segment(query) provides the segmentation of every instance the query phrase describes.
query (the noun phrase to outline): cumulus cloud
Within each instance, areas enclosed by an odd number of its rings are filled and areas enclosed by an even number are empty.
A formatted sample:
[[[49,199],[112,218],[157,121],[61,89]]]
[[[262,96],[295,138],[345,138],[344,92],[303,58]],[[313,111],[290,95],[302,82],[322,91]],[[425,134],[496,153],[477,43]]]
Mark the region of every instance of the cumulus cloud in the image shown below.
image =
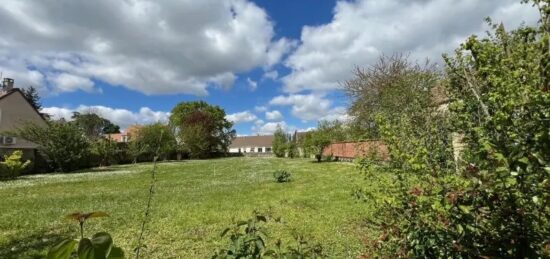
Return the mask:
[[[292,94],[290,95],[282,95],[274,97],[270,102],[271,105],[286,106],[292,106],[291,114],[296,117],[306,121],[327,120],[344,119],[346,116],[346,108],[341,106],[333,107],[332,101],[326,99],[323,95],[315,94],[309,94],[305,95],[299,94]]]
[[[226,119],[235,123],[236,124],[245,122],[249,122],[253,121],[257,119],[257,118],[258,117],[249,111],[242,111],[244,112],[240,112],[226,115]]]
[[[70,122],[73,112],[81,112],[79,113],[91,112],[95,113],[102,117],[107,119],[124,129],[133,124],[149,124],[159,122],[168,122],[170,114],[169,112],[155,111],[147,107],[142,107],[139,111],[135,112],[125,109],[113,108],[99,105],[93,106],[81,105],[74,109],[61,107],[46,107],[41,110],[41,112],[51,115],[53,119],[64,119]]]
[[[256,134],[263,135],[272,135],[277,129],[277,127],[281,127],[284,131],[288,131],[288,126],[285,121],[280,121],[278,122],[269,122],[262,125],[253,126],[252,129]]]
[[[318,26],[304,26],[301,35],[301,44],[286,60],[285,64],[292,72],[283,78],[284,90],[289,93],[296,93],[306,90],[332,90],[339,87],[339,83],[350,78],[353,67],[371,65],[383,53],[390,55],[397,52],[410,53],[412,58],[422,61],[426,57],[439,62],[442,53],[449,52],[456,48],[469,34],[481,34],[485,29],[483,18],[490,16],[496,22],[503,21],[509,28],[517,26],[523,21],[530,23],[536,22],[538,16],[536,10],[528,5],[523,5],[516,0],[464,0],[460,1],[444,0],[359,0],[355,1],[338,1],[335,8],[333,18],[330,23]]]
[[[120,1],[101,0],[92,2],[83,0],[66,0],[50,2],[6,0],[0,7],[0,27],[2,34],[0,41],[0,70],[4,71],[4,76],[11,77],[17,81],[45,87],[51,87],[58,91],[91,90],[96,80],[150,94],[184,93],[203,95],[208,93],[207,88],[212,85],[227,88],[232,86],[238,73],[261,67],[268,69],[275,64],[296,45],[295,41],[284,38],[276,38],[273,29],[273,25],[265,11],[249,0],[155,1],[148,0]]]
[[[265,113],[265,116],[267,120],[272,121],[281,121],[283,119],[283,115],[277,110],[272,110],[274,111],[269,111]]]

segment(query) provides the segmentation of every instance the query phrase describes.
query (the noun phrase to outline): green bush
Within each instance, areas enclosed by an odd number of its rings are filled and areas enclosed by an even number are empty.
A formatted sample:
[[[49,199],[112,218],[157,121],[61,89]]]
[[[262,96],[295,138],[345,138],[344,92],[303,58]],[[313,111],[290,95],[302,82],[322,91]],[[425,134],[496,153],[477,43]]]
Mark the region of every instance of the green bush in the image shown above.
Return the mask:
[[[89,166],[88,158],[90,153],[90,143],[81,130],[75,125],[71,123],[60,121],[51,121],[45,126],[33,124],[28,124],[16,131],[15,135],[30,141],[39,145],[39,151],[45,155],[52,168],[62,172],[67,172],[82,168]]]
[[[291,173],[285,170],[278,170],[273,173],[273,177],[274,177],[276,182],[280,183],[289,182],[292,180],[291,175]]]
[[[20,176],[23,171],[31,165],[31,161],[27,160],[28,161],[22,161],[23,152],[21,150],[17,150],[8,155],[4,155],[4,161],[0,162],[0,178],[14,178]]]

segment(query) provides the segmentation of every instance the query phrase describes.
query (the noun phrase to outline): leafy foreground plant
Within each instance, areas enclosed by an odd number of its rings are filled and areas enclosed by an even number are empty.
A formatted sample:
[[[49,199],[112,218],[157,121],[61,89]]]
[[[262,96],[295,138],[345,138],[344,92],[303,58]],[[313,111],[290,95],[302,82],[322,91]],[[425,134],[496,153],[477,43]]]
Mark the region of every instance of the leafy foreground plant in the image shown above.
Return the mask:
[[[23,152],[21,150],[17,150],[9,155],[4,155],[4,161],[0,162],[0,178],[14,178],[19,176],[23,170],[27,168],[32,163],[28,160],[26,161],[22,161]]]
[[[104,212],[98,212],[82,213],[78,212],[67,215],[67,219],[72,219],[78,221],[80,225],[81,237],[80,239],[65,239],[50,249],[47,256],[48,259],[63,259],[70,258],[75,251],[79,259],[92,259],[107,258],[111,259],[124,258],[124,253],[121,248],[114,246],[112,238],[109,233],[103,232],[99,232],[95,234],[90,238],[84,238],[84,224],[89,218],[106,217],[109,215]]]
[[[291,174],[291,173],[285,170],[278,170],[273,173],[273,177],[274,176],[276,182],[281,183],[288,182],[292,181]]]
[[[229,234],[230,242],[228,248],[221,249],[215,253],[212,259],[245,258],[294,258],[298,259],[303,258],[327,258],[323,253],[323,249],[320,244],[312,245],[301,235],[294,235],[298,244],[295,247],[291,246],[284,248],[282,241],[279,239],[275,244],[275,249],[271,249],[266,245],[267,235],[267,229],[261,225],[267,222],[267,217],[256,213],[254,217],[246,221],[237,221],[234,226],[226,228],[221,234],[221,238]]]

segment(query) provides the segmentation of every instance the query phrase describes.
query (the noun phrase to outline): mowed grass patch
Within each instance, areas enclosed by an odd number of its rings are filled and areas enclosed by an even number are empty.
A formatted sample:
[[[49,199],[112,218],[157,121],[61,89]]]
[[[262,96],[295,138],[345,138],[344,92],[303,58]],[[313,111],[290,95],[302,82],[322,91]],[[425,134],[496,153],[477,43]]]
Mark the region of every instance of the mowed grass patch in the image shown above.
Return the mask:
[[[302,234],[314,243],[320,243],[331,257],[356,257],[362,250],[361,240],[367,230],[363,226],[365,216],[370,214],[366,205],[355,201],[351,194],[354,186],[363,180],[352,163],[314,163],[310,160],[266,158],[229,158],[219,159],[160,163],[158,167],[156,189],[144,242],[148,246],[143,250],[145,258],[209,258],[215,249],[225,245],[227,241],[219,237],[220,232],[234,221],[250,218],[256,210],[281,221],[268,221],[268,245],[280,239],[288,243],[293,241],[293,235]],[[86,234],[90,235],[99,231],[106,231],[112,234],[116,244],[121,246],[130,257],[136,245],[150,185],[152,164],[115,166],[79,173],[29,176],[13,181],[0,182],[0,258],[39,257],[45,255],[49,247],[63,237],[77,237],[78,225],[63,218],[67,214],[77,211],[105,211],[111,215],[107,218],[91,219],[86,225]],[[293,180],[288,183],[276,183],[273,177],[273,171],[283,169],[292,173]]]

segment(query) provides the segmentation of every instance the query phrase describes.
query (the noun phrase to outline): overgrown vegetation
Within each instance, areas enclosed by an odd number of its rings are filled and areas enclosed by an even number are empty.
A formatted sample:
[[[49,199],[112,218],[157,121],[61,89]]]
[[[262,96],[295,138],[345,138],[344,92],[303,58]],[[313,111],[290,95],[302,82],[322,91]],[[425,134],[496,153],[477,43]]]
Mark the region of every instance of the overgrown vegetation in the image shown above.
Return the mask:
[[[445,81],[432,69],[412,64],[402,57],[383,58],[380,62],[347,84],[355,101],[352,111],[358,113],[359,122],[367,123],[370,135],[378,135],[390,146],[392,162],[385,164],[365,159],[359,165],[369,181],[364,184],[367,190],[356,194],[381,213],[371,220],[371,224],[380,232],[380,236],[371,236],[367,241],[367,255],[376,256],[469,258],[476,257],[513,258],[540,258],[550,256],[550,218],[548,182],[550,151],[550,88],[548,74],[550,51],[549,21],[550,11],[549,1],[533,1],[541,10],[542,18],[537,27],[524,27],[508,32],[500,25],[491,24],[492,31],[487,38],[470,37],[452,56],[445,56],[447,67]],[[381,171],[391,172],[394,176],[384,196],[374,190],[382,180],[378,177]],[[378,95],[378,99],[362,98],[372,92]],[[375,106],[377,109],[361,109]],[[400,99],[411,97],[406,102]]]

